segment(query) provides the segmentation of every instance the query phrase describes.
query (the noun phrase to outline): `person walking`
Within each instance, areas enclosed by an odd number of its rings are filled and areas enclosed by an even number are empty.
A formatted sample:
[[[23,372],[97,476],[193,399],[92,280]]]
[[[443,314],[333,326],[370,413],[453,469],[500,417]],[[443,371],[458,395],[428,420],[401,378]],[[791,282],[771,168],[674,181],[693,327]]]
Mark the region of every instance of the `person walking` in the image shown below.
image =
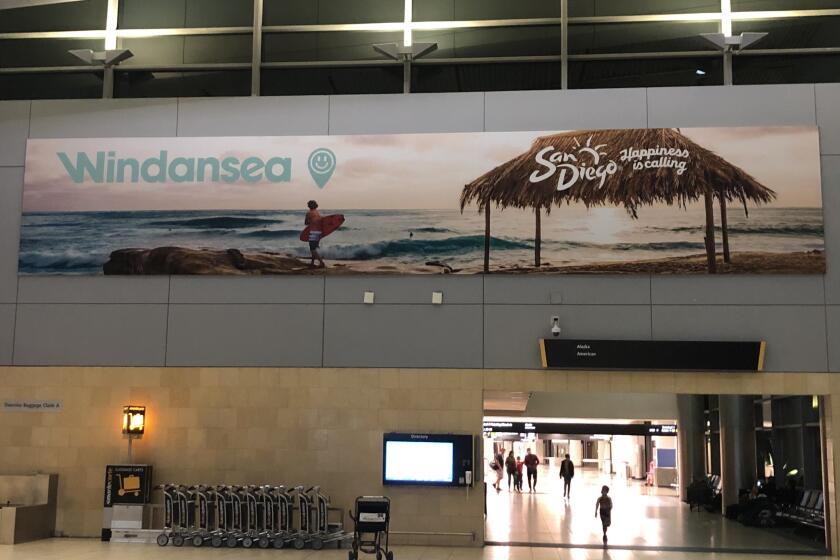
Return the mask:
[[[503,478],[503,470],[504,458],[502,452],[498,452],[494,455],[494,459],[491,461],[490,466],[496,475],[496,479],[493,485],[497,492],[501,490],[500,485]]]
[[[516,460],[514,456],[514,452],[512,449],[505,460],[505,466],[507,477],[507,482],[509,493],[511,490],[512,482],[515,490],[516,463]]]
[[[597,499],[595,515],[596,519],[600,514],[603,532],[603,543],[605,547],[608,541],[607,532],[608,528],[611,524],[611,512],[613,505],[611,498],[608,496],[609,490],[609,486],[603,485],[601,491],[601,496]]]
[[[574,465],[570,458],[570,454],[565,454],[565,457],[560,466],[560,476],[564,482],[564,498],[570,498],[570,489],[571,481],[574,476]]]
[[[517,456],[516,461],[516,472],[515,487],[517,492],[521,493],[522,489],[523,475],[523,468],[524,464],[522,460],[521,461],[521,456]]]
[[[537,468],[539,464],[539,459],[536,455],[532,454],[530,448],[526,448],[526,455],[523,461],[527,471],[527,476],[529,487],[529,492],[536,492],[537,476]]]

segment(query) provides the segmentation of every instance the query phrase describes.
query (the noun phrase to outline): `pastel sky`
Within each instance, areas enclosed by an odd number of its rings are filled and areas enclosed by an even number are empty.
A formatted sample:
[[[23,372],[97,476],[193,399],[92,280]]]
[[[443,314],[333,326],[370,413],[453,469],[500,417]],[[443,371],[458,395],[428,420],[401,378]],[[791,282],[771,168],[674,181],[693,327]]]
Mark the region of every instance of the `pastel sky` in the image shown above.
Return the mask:
[[[281,137],[74,139],[38,139],[27,142],[24,201],[24,212],[63,211],[250,209],[303,209],[308,199],[317,199],[322,207],[334,209],[457,209],[461,187],[487,171],[527,150],[535,138],[553,132],[507,132],[503,133],[473,133]],[[682,129],[682,133],[753,175],[757,180],[778,193],[774,206],[820,207],[821,199],[818,135],[816,127],[776,127],[768,128],[704,128]],[[172,183],[74,184],[69,178],[55,153],[66,152],[75,160],[75,152],[116,151],[118,157],[155,158],[163,148],[173,157],[260,157],[264,160],[275,156],[292,158],[292,180],[288,183]],[[337,155],[336,171],[324,188],[320,190],[309,175],[306,159],[316,148],[329,148]]]

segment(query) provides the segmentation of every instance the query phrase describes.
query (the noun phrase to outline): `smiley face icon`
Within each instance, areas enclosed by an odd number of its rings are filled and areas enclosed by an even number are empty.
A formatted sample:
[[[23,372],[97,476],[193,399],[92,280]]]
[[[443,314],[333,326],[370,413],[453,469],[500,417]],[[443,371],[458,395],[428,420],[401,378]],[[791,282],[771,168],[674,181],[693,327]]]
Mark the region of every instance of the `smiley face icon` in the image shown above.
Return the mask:
[[[329,180],[334,172],[336,167],[336,156],[332,151],[326,148],[318,148],[311,153],[308,159],[308,168],[311,176],[319,188],[323,188]]]

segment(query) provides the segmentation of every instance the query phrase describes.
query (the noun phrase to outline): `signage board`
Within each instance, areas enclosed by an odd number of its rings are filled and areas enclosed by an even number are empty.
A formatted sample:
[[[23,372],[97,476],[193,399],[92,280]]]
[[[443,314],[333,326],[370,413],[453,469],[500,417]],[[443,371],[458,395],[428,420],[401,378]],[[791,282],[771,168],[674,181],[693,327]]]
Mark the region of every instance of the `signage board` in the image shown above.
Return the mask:
[[[539,339],[539,346],[543,368],[597,370],[683,370],[706,371],[763,371],[766,345],[764,341],[671,341],[625,340],[561,339]]]
[[[328,136],[29,139],[27,143],[19,258],[19,275],[272,274],[465,274],[498,273],[535,274],[592,273],[637,274],[823,274],[825,267],[818,128],[812,126],[584,130]]]
[[[3,411],[10,412],[60,412],[62,408],[62,401],[58,400],[5,400],[3,403]]]
[[[117,505],[145,504],[151,502],[152,482],[152,465],[108,465],[106,469],[104,493],[104,507],[110,507]]]
[[[486,420],[483,425],[484,433],[544,434],[587,435],[595,434],[612,435],[661,436],[677,436],[677,428],[676,424],[613,424],[591,423],[569,423]]]

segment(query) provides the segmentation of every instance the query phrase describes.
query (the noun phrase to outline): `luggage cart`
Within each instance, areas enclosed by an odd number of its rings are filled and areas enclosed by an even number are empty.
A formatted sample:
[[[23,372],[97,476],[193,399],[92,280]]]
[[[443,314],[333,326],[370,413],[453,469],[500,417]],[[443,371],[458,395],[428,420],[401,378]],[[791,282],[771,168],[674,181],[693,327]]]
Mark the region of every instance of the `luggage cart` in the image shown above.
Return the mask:
[[[209,486],[199,485],[191,488],[191,498],[195,503],[197,509],[195,523],[190,538],[191,544],[195,547],[202,547],[206,542],[210,541],[213,535],[211,518],[213,518],[215,502],[212,498],[213,489]]]
[[[226,486],[219,485],[211,488],[210,491],[212,498],[214,517],[214,525],[212,531],[210,531],[210,543],[213,548],[220,548],[227,538],[230,528],[229,521],[232,502]]]
[[[242,486],[228,486],[227,491],[230,498],[230,515],[228,518],[229,528],[224,544],[229,548],[235,548],[243,541],[247,531],[247,505]]]
[[[297,535],[293,527],[293,523],[295,504],[295,496],[302,490],[302,486],[289,489],[283,486],[279,486],[274,488],[272,492],[276,505],[276,513],[274,517],[275,523],[274,533],[272,541],[274,548],[280,549],[294,541]]]
[[[156,541],[159,546],[166,546],[173,540],[174,536],[182,534],[184,530],[177,494],[178,485],[174,484],[163,484],[155,487],[156,490],[161,490],[163,494],[164,506],[164,524],[163,531],[157,536]]]
[[[189,491],[184,485],[170,484],[157,485],[155,489],[162,490],[164,498],[164,530],[157,536],[156,541],[159,546],[165,546],[170,543],[177,547],[181,547],[187,538],[191,536],[191,530],[194,520],[194,512],[190,507],[195,504],[190,502]]]
[[[342,542],[348,538],[343,526],[343,509],[331,507],[329,497],[322,493],[319,486],[314,486],[299,495],[300,524],[298,534],[294,541],[295,548],[303,549],[308,542],[313,550],[321,550],[326,543],[336,543],[339,548]],[[330,520],[330,512],[338,512],[342,514],[342,520]]]
[[[394,556],[388,545],[389,535],[390,509],[390,498],[383,496],[358,496],[355,502],[355,514],[352,510],[349,513],[354,525],[352,548],[348,553],[349,560],[357,560],[360,552],[375,554],[377,560],[382,560],[383,556],[388,560],[393,560]]]

